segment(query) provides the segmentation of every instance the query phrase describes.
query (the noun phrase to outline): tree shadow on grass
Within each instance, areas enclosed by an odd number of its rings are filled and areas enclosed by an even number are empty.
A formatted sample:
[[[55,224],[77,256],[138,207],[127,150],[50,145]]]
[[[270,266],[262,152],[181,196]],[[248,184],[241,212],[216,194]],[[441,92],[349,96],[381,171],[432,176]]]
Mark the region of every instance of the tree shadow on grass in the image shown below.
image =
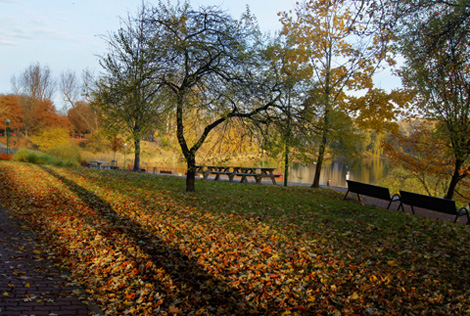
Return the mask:
[[[162,240],[137,223],[130,218],[117,213],[108,202],[74,182],[43,166],[42,169],[62,182],[105,221],[109,221],[109,225],[105,225],[93,223],[100,231],[103,236],[111,236],[117,233],[123,233],[131,243],[129,247],[138,246],[149,256],[156,267],[163,269],[170,275],[174,286],[178,287],[179,295],[174,299],[188,302],[186,298],[191,297],[191,306],[181,308],[195,311],[203,308],[212,313],[233,314],[237,315],[252,314],[257,314],[261,313],[256,307],[246,300],[244,296],[229,285],[208,274],[197,262],[197,258],[190,258],[182,253],[179,249]],[[151,282],[160,293],[165,293],[167,290],[165,285],[156,280],[153,275],[143,275],[141,271],[140,275],[147,283]],[[125,249],[119,249],[129,257],[135,257]],[[164,302],[163,307],[169,308],[170,302]]]

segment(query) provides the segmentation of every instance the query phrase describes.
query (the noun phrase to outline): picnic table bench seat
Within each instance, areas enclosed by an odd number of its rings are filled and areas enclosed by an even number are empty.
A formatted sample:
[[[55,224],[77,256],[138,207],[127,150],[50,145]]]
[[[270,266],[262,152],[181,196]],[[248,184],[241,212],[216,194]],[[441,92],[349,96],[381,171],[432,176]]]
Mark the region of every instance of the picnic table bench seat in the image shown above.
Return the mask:
[[[430,196],[400,190],[400,204],[398,210],[402,209],[402,211],[405,211],[404,206],[405,204],[410,205],[412,213],[415,214],[414,207],[419,207],[427,209],[438,212],[446,213],[455,216],[454,223],[462,216],[467,216],[467,226],[470,222],[469,210],[464,207],[457,209],[456,202],[453,200]]]
[[[227,175],[229,177],[229,181],[232,181],[233,179],[234,173],[230,171],[210,171],[210,174],[216,174],[215,181],[219,180],[221,174],[222,175]]]
[[[392,203],[396,201],[400,201],[400,195],[398,194],[391,195],[389,189],[384,187],[363,183],[350,180],[347,180],[348,189],[344,197],[344,201],[347,197],[349,192],[357,194],[358,200],[361,202],[360,195],[364,195],[384,200],[389,201],[387,209],[389,209]]]

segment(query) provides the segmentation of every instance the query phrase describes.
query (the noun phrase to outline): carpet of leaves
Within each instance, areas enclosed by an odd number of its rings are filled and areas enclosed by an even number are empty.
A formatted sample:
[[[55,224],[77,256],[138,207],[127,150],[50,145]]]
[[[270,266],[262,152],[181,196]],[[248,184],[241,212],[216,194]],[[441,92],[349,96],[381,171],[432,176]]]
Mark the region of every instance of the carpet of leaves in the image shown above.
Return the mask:
[[[180,178],[79,168],[69,169],[0,161],[0,200],[3,206],[37,233],[45,248],[60,267],[69,271],[74,282],[81,284],[93,300],[100,305],[107,315],[415,315],[461,315],[470,313],[470,254],[468,247],[470,232],[469,227],[392,211],[386,211],[342,200],[342,196],[330,190],[206,181],[197,182],[197,193],[184,193],[184,179]]]

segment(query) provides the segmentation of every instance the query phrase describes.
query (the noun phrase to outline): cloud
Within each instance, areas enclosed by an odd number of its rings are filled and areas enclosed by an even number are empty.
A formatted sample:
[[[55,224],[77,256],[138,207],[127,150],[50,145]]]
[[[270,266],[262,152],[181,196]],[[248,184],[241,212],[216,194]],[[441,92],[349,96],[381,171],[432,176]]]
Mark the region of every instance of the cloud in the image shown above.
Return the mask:
[[[6,15],[0,14],[0,46],[28,45],[28,41],[55,41],[78,42],[90,42],[91,38],[78,32],[72,32],[66,25],[56,22],[59,21],[64,21],[63,16],[55,18],[51,16],[46,18],[33,16],[26,14],[23,19],[14,19]],[[6,0],[0,0],[1,1],[8,1]]]
[[[13,47],[18,45],[18,42],[10,40],[4,39],[3,40],[0,36],[0,46],[8,46]],[[1,3],[1,0],[0,1]]]

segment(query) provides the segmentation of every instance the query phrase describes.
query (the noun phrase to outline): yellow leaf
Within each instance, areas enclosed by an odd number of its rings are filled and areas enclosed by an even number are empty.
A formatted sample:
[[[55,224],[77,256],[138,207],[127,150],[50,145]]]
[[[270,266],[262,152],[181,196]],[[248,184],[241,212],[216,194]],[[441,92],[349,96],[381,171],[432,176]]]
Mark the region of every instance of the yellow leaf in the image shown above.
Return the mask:
[[[4,291],[3,296],[9,296],[9,292],[5,292]]]
[[[356,300],[360,298],[360,297],[357,292],[354,292],[350,297],[349,295],[349,299]]]

